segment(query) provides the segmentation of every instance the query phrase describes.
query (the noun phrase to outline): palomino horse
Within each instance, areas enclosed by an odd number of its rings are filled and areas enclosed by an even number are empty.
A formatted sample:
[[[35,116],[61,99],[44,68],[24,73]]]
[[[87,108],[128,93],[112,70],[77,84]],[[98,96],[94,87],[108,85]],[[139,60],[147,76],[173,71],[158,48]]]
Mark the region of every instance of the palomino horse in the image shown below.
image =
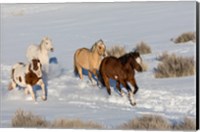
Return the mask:
[[[11,82],[9,86],[9,90],[11,90],[17,87],[18,86],[25,88],[25,92],[26,94],[31,93],[31,95],[34,101],[36,101],[35,92],[34,94],[33,86],[36,85],[40,85],[42,89],[43,94],[42,97],[43,100],[46,100],[46,96],[45,85],[42,79],[42,65],[38,59],[33,59],[32,62],[26,65],[26,64],[19,62],[21,63],[17,63],[12,67],[11,78]]]
[[[83,48],[77,49],[74,55],[74,70],[75,74],[79,74],[79,76],[81,80],[83,79],[82,72],[82,68],[88,70],[88,76],[91,82],[92,82],[92,73],[97,77],[97,81],[98,79],[97,70],[99,70],[99,66],[102,60],[102,56],[105,56],[106,47],[103,41],[100,39],[99,41],[95,42],[91,49]]]
[[[127,89],[128,93],[128,97],[130,101],[131,105],[136,105],[135,98],[134,100],[133,93],[134,93],[135,94],[137,92],[138,88],[136,81],[134,77],[135,72],[134,69],[135,69],[138,71],[142,71],[142,68],[140,64],[141,62],[141,58],[139,53],[135,52],[131,52],[131,53],[126,54],[119,58],[114,57],[112,56],[104,58],[101,63],[99,72],[100,72],[101,77],[101,81],[104,86],[106,86],[108,94],[111,95],[111,91],[109,82],[109,78],[111,78],[117,81],[116,86],[122,96],[123,96],[122,89],[121,91],[120,84],[121,84]],[[130,81],[131,85],[135,87],[133,92],[132,91],[132,90],[128,84]]]
[[[49,70],[49,54],[50,50],[52,53],[54,49],[52,44],[52,40],[50,38],[46,37],[44,37],[39,45],[30,45],[27,50],[26,55],[27,58],[30,63],[32,60],[33,59],[39,59],[43,67],[42,66],[42,70],[46,72],[47,74]]]

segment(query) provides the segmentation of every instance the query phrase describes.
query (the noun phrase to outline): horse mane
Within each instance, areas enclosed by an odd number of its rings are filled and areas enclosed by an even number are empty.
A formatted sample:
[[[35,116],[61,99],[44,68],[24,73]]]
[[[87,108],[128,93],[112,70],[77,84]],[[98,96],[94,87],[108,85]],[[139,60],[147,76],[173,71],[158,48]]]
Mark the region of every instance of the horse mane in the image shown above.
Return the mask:
[[[44,42],[44,41],[43,39],[39,45],[39,50],[42,50],[42,45]]]
[[[119,59],[122,64],[126,64],[131,56],[131,53],[128,53],[120,57],[119,58]]]
[[[39,45],[39,49],[42,50],[42,44],[43,44],[45,40],[51,40],[47,37],[43,37],[43,38],[40,43]]]
[[[96,46],[100,43],[104,43],[102,39],[99,40],[93,44],[93,45],[90,50],[92,52],[94,52],[96,48]]]

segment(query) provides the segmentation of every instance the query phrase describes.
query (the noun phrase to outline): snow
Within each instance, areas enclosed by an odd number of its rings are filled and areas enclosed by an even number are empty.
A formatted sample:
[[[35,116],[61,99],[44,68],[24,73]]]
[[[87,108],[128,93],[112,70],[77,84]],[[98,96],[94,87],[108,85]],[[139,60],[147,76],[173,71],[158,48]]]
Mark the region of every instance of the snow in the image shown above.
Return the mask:
[[[179,55],[195,57],[196,44],[189,42],[185,44],[174,44],[170,39],[188,31],[195,31],[195,2],[132,2],[130,3],[78,3],[56,4],[1,4],[1,88],[0,92],[1,96],[1,119],[2,127],[10,127],[12,118],[16,110],[21,109],[32,112],[35,114],[40,115],[48,120],[52,120],[60,118],[78,118],[84,120],[91,120],[104,125],[109,128],[113,128],[133,118],[147,114],[158,114],[172,120],[180,120],[186,116],[196,118],[196,90],[195,92],[196,77],[192,76],[176,78],[157,79],[154,77],[153,70],[158,64],[156,57],[164,51],[171,53],[175,53]],[[73,74],[73,55],[76,49],[83,47],[90,48],[94,42],[102,38],[108,48],[117,44],[125,47],[130,52],[138,42],[143,41],[147,42],[152,48],[152,54],[142,55],[143,60],[148,64],[148,71],[140,73],[136,73],[136,78],[139,88],[139,92],[135,95],[137,105],[133,107],[129,102],[127,96],[121,97],[115,89],[115,82],[111,80],[111,87],[112,95],[109,96],[105,88],[100,88],[90,83],[88,78],[85,74],[83,82]],[[23,90],[16,89],[12,91],[7,91],[7,86],[10,80],[11,66],[19,61],[27,62],[25,55],[27,47],[32,43],[39,44],[43,36],[47,36],[52,38],[55,51],[49,55],[57,58],[58,64],[50,64],[50,72],[48,76],[48,98],[46,102],[42,101],[40,97],[42,93],[40,89],[37,90],[37,103],[33,103],[30,96],[25,96]]]

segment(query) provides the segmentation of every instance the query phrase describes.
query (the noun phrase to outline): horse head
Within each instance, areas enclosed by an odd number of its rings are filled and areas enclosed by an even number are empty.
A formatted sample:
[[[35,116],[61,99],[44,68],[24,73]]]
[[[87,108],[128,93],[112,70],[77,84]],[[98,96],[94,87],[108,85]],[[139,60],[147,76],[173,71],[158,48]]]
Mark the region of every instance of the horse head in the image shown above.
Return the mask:
[[[96,42],[95,43],[92,47],[91,51],[93,52],[97,52],[100,56],[104,56],[105,58],[106,54],[106,47],[102,39],[101,39]]]
[[[132,62],[131,60],[132,64],[132,65],[134,68],[135,69],[139,72],[141,72],[143,70],[141,64],[142,66],[142,59],[139,53],[140,52],[131,52],[130,54],[129,52]]]
[[[35,73],[38,77],[41,77],[42,75],[42,65],[39,59],[32,59],[32,62],[29,66],[29,71],[31,71]]]
[[[52,40],[50,38],[46,37],[45,36],[42,40],[41,45],[40,43],[42,51],[44,48],[45,50],[53,52],[54,50],[52,43]]]

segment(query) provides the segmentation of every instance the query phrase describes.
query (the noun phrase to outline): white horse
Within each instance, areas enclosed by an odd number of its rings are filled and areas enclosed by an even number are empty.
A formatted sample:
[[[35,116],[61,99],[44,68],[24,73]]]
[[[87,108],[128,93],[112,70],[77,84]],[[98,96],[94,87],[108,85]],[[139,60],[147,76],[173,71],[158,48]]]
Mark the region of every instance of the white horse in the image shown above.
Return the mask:
[[[52,44],[52,40],[47,37],[44,37],[41,42],[40,45],[34,45],[34,44],[29,46],[27,50],[26,56],[29,62],[31,62],[32,59],[39,59],[43,67],[42,66],[42,70],[46,72],[47,74],[49,70],[49,54],[50,50],[52,53],[54,49]]]
[[[43,100],[46,100],[46,96],[45,85],[42,79],[42,65],[38,59],[33,59],[31,63],[27,64],[27,65],[23,63],[17,63],[12,67],[11,78],[11,82],[8,89],[11,90],[17,87],[18,86],[25,88],[25,94],[31,93],[31,95],[34,101],[36,101],[35,93],[33,89],[33,86],[36,85],[40,85],[40,86],[42,89],[43,94],[42,97]]]

